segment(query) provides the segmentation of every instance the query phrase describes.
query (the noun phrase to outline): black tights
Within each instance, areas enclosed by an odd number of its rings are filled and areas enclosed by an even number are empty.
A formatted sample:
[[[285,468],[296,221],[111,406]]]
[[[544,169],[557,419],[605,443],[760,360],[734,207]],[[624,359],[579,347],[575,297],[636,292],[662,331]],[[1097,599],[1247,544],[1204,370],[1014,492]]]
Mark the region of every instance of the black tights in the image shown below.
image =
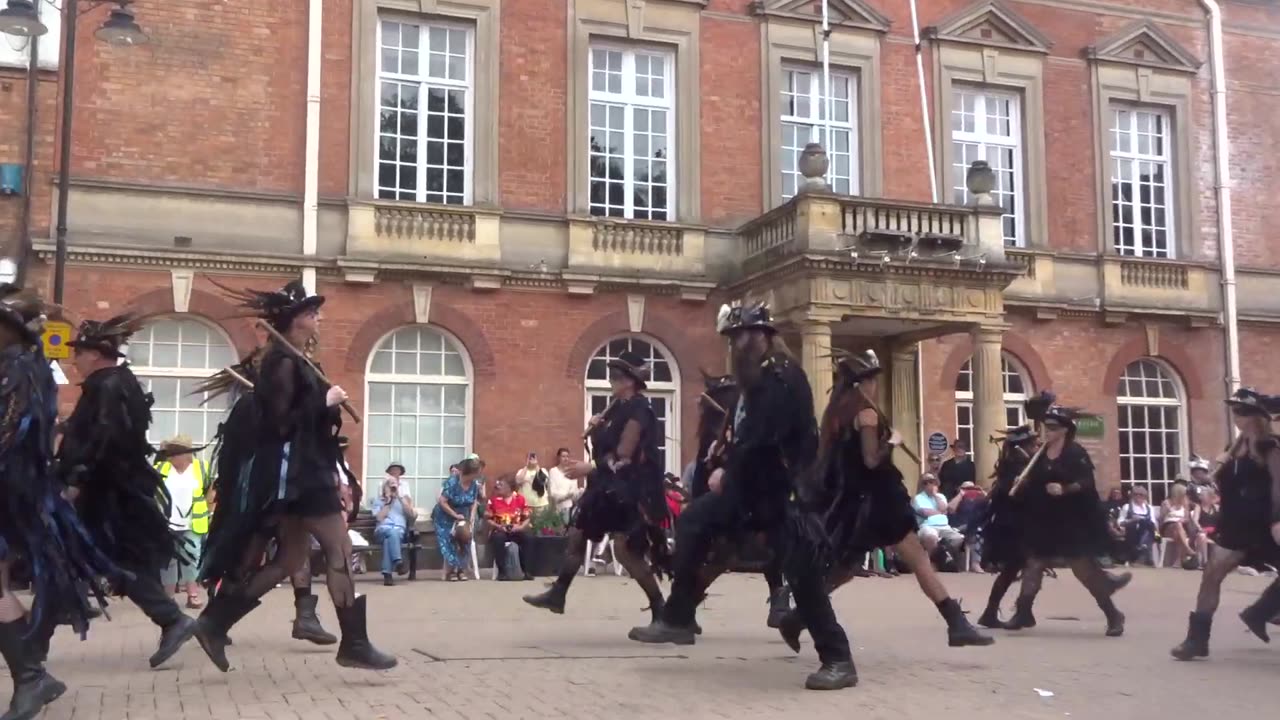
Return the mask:
[[[643,591],[653,607],[661,603],[663,597],[657,580],[646,561],[632,553],[626,543],[626,534],[614,532],[611,536],[614,556]],[[586,560],[586,551],[587,539],[579,528],[574,527],[568,531],[568,551],[557,582],[567,590]]]
[[[1096,559],[1091,557],[1079,557],[1069,559],[1069,566],[1076,578],[1090,593],[1104,611],[1110,612],[1114,607],[1111,598],[1113,592],[1112,581]],[[1032,602],[1040,590],[1048,567],[1047,561],[1042,558],[1029,558],[1022,572],[1022,582],[1019,595],[1019,601]]]
[[[251,574],[244,586],[244,593],[252,599],[260,598],[286,578],[292,576],[296,579],[299,572],[305,568],[311,551],[310,540],[313,535],[319,543],[325,557],[327,584],[332,601],[337,608],[350,607],[355,601],[355,592],[350,563],[351,548],[345,518],[341,512],[315,517],[285,516],[281,518],[277,537],[278,547],[275,555],[267,564]],[[309,588],[309,572],[306,583]]]
[[[1010,566],[1002,569],[993,582],[990,592],[988,602],[987,609],[992,611],[997,610],[1000,604],[1010,588],[1017,579],[1020,573],[1024,570],[1016,566]]]

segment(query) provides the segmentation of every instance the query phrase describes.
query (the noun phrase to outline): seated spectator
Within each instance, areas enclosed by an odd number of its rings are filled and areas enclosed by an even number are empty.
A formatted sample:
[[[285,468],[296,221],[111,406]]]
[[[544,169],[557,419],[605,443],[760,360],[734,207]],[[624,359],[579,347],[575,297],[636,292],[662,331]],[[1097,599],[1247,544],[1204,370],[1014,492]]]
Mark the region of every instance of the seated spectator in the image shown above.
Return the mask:
[[[1216,490],[1216,486],[1210,474],[1210,465],[1209,461],[1197,455],[1193,455],[1189,462],[1191,479],[1188,488],[1188,496],[1192,503],[1201,504],[1201,492],[1206,488],[1212,488]]]
[[[975,548],[968,570],[975,572],[981,569],[981,547],[978,530],[988,510],[989,502],[985,490],[971,481],[961,484],[960,493],[948,503],[948,519],[952,526],[964,535],[966,543]]]
[[[478,501],[483,498],[482,483],[480,476],[483,465],[477,456],[472,455],[458,464],[458,471],[445,481],[432,514],[432,521],[438,544],[445,563],[445,578],[450,581],[464,581],[468,579],[465,570],[474,528]]]
[[[516,492],[524,498],[526,505],[531,512],[535,513],[550,505],[548,490],[548,473],[540,466],[537,454],[531,451],[527,454],[526,465],[514,474],[514,487]]]
[[[571,462],[570,453],[567,448],[560,448],[557,452],[557,465],[548,471],[547,487],[551,502],[555,504],[556,509],[567,526],[571,519],[573,506],[582,495],[583,489],[577,480],[570,479],[565,475],[564,470]]]
[[[937,548],[940,542],[955,550],[963,546],[964,540],[963,534],[953,528],[948,519],[948,500],[939,490],[939,480],[936,476],[926,473],[921,479],[921,490],[915,497],[912,504],[917,516],[919,526],[918,535],[926,550],[931,553]]]
[[[406,470],[399,462],[389,465],[378,496],[372,504],[372,511],[376,520],[375,539],[381,543],[382,556],[381,569],[385,585],[394,585],[393,573],[403,576],[407,573],[401,554],[404,537],[417,515],[410,495],[399,480]]]
[[[1156,509],[1149,504],[1149,494],[1146,487],[1139,485],[1133,487],[1130,496],[1130,502],[1121,509],[1117,523],[1125,532],[1124,549],[1127,561],[1135,560],[1151,564],[1151,546],[1155,542],[1156,520]]]
[[[1209,547],[1216,543],[1217,528],[1221,518],[1221,512],[1217,490],[1212,486],[1202,486],[1200,490],[1199,522],[1200,532],[1195,539],[1195,544],[1198,557],[1203,561],[1208,559]]]
[[[513,492],[513,476],[503,476],[495,481],[495,496],[489,499],[487,507],[487,518],[493,527],[488,543],[491,554],[498,568],[498,579],[505,581],[534,579],[521,566],[517,574],[508,573],[508,557],[507,544],[511,543],[517,546],[522,556],[530,525],[531,514],[524,497]]]
[[[1192,544],[1198,533],[1198,508],[1190,502],[1187,493],[1187,486],[1183,483],[1173,483],[1170,497],[1162,503],[1160,517],[1160,533],[1162,537],[1172,540],[1175,551],[1173,566],[1183,566],[1193,570],[1197,565],[1197,557]]]

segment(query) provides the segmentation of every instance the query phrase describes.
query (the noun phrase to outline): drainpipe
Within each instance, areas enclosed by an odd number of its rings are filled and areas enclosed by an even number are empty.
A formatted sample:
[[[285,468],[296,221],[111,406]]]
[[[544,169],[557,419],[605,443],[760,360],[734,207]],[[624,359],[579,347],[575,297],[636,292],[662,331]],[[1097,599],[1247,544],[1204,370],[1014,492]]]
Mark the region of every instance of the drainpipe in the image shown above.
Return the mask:
[[[309,262],[317,251],[318,217],[318,184],[320,137],[322,36],[323,0],[309,0],[305,150],[305,167],[303,209],[303,228],[302,249],[305,261]],[[310,292],[316,292],[316,268],[309,263],[303,268],[302,277],[304,284]]]
[[[1232,222],[1229,128],[1227,119],[1225,67],[1223,47],[1223,34],[1220,5],[1215,0],[1198,0],[1209,18],[1216,173],[1215,187],[1218,210],[1219,251],[1221,265],[1227,372],[1224,378],[1228,395],[1239,388],[1241,380],[1238,322],[1237,289]],[[1228,428],[1234,427],[1228,413]]]
[[[929,113],[929,108],[922,57],[922,47],[916,2],[911,0],[910,4],[918,81],[928,165],[928,173],[933,203],[939,203],[939,191],[935,168],[934,148]]]

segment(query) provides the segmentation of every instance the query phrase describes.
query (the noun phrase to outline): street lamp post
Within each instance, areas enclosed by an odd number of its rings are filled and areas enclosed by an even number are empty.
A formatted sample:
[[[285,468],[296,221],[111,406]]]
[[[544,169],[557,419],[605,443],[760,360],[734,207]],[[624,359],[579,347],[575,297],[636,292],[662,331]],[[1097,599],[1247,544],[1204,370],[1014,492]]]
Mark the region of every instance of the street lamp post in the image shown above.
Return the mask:
[[[78,0],[63,0],[63,37],[64,49],[62,70],[64,77],[62,104],[60,115],[58,209],[56,224],[56,248],[53,299],[57,304],[63,301],[67,247],[66,240],[71,148],[77,22],[80,12]],[[95,34],[97,38],[112,45],[129,46],[145,43],[149,39],[138,25],[128,7],[134,0],[89,0],[86,12],[107,3],[115,4],[108,18]],[[48,32],[48,28],[40,22],[32,0],[8,0],[6,8],[0,12],[0,33],[36,38]],[[28,193],[32,179],[27,178]]]

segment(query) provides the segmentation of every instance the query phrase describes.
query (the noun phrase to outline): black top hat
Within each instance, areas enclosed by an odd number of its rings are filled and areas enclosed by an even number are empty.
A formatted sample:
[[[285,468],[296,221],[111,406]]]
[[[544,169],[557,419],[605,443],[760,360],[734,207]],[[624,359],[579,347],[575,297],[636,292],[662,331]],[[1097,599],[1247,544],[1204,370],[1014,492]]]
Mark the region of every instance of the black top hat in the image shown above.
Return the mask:
[[[227,293],[243,307],[251,311],[252,315],[264,319],[281,332],[285,331],[294,318],[305,311],[318,308],[325,303],[325,296],[309,293],[300,280],[294,280],[285,285],[282,289],[273,291],[263,291],[248,289],[236,291],[212,281]]]
[[[1035,439],[1036,435],[1030,424],[1024,424],[1016,427],[1008,428],[1004,433],[1003,441],[1010,444],[1019,445]]]
[[[711,375],[704,370],[702,370],[703,379],[706,393],[713,392],[724,388],[736,386],[736,381],[732,375],[725,375],[715,376]]]
[[[141,319],[130,314],[123,314],[104,321],[85,320],[79,325],[76,338],[67,344],[72,348],[94,350],[108,357],[120,358],[125,356],[123,349],[131,336],[140,328]]]
[[[31,293],[23,293],[19,287],[7,283],[0,285],[0,321],[16,330],[24,341],[33,344],[40,342],[46,318],[44,305],[38,296]]]
[[[732,305],[722,305],[719,311],[717,319],[717,331],[724,336],[740,330],[758,329],[770,332],[777,332],[772,322],[770,310],[765,303],[759,302],[746,307],[736,303]]]
[[[1052,391],[1044,390],[1037,395],[1027,399],[1024,403],[1027,418],[1036,422],[1041,422],[1045,419],[1045,415],[1049,408],[1056,403],[1056,396]]]
[[[1089,417],[1094,415],[1080,408],[1052,404],[1045,410],[1042,421],[1047,424],[1055,424],[1064,426],[1072,430],[1076,429],[1078,420]]]
[[[1280,412],[1280,398],[1262,393],[1251,387],[1243,387],[1236,390],[1226,401],[1235,413],[1246,415],[1264,415],[1269,417]]]
[[[835,371],[837,376],[842,382],[855,384],[879,375],[883,369],[876,353],[870,349],[856,354],[833,348],[833,353],[836,358]]]
[[[645,389],[649,376],[649,367],[647,362],[638,354],[632,351],[623,351],[618,357],[608,360],[607,366],[631,377],[640,389]]]

